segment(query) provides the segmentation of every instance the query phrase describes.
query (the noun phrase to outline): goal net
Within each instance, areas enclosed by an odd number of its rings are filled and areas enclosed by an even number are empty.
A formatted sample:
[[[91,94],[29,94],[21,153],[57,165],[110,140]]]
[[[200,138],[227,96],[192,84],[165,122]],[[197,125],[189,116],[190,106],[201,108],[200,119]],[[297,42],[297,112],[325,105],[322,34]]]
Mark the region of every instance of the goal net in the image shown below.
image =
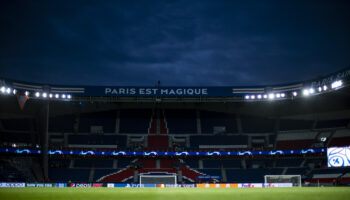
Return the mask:
[[[281,186],[285,185],[285,187],[291,186],[296,187],[300,187],[302,186],[301,181],[301,175],[266,175],[264,176],[265,184],[277,184]]]
[[[170,175],[146,175],[140,174],[140,184],[177,184],[177,178],[176,174]]]

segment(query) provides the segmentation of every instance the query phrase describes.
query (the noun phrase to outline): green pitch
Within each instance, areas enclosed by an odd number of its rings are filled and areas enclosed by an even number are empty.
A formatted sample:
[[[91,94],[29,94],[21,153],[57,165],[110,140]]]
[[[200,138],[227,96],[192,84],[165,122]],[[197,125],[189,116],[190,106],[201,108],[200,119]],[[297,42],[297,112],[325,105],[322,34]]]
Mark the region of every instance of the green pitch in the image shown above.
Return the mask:
[[[350,199],[350,188],[340,187],[333,188],[335,187],[328,188],[324,187],[325,188],[0,188],[0,200],[46,200],[50,199],[65,200],[74,200],[78,199],[85,200],[158,200],[241,200],[312,200],[345,200]]]

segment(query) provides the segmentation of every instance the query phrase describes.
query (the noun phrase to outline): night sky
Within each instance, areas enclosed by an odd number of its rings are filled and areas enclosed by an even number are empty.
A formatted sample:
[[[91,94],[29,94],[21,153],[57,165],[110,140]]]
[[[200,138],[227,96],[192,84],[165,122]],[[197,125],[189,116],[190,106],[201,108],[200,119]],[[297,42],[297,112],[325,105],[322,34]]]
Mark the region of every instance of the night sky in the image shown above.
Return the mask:
[[[2,0],[0,4],[0,77],[40,83],[76,85],[96,85],[133,86],[138,85],[153,86],[159,79],[164,86],[245,86],[276,84],[307,80],[333,72],[350,66],[350,1],[295,0],[291,1],[278,0],[274,1],[220,0],[193,0],[173,1],[161,0],[157,1],[145,0],[98,1],[62,0],[28,1]]]

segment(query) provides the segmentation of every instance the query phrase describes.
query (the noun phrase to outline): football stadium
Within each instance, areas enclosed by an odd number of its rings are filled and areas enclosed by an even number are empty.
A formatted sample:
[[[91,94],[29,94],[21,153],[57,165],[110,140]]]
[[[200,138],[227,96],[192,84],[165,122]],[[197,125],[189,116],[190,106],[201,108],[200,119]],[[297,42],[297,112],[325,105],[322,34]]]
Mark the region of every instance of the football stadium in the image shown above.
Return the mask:
[[[0,199],[205,199],[347,199],[350,194],[349,186],[350,180],[350,67],[323,77],[316,77],[310,80],[279,85],[204,87],[167,87],[158,82],[155,86],[120,86],[58,85],[1,78],[0,83]]]

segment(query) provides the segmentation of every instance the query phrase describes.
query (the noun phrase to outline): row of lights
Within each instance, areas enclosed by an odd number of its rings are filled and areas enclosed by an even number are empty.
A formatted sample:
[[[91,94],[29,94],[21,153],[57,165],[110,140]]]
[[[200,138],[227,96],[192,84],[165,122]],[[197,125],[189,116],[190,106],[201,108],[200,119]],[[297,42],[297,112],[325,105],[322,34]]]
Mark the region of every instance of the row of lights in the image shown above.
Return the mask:
[[[269,99],[269,100],[285,98],[287,94],[283,93],[269,93],[271,94],[267,94],[249,95],[245,95],[244,99],[247,100],[252,100],[259,99],[257,100],[265,99]],[[335,90],[338,89],[343,86],[343,82],[340,80],[336,81],[331,84],[331,89]],[[316,93],[316,90],[313,88],[310,88],[302,90],[302,94],[305,96],[308,96]],[[318,93],[325,92],[328,90],[328,86],[326,85],[321,86],[317,88]],[[290,94],[294,97],[296,97],[299,95],[297,91],[294,91]]]
[[[258,100],[263,99],[273,99],[277,98],[275,99],[285,98],[286,96],[286,94],[284,93],[280,93],[274,94],[276,93],[269,93],[271,94],[266,94],[250,95],[246,95],[245,98],[246,100],[250,100],[251,98],[251,100],[260,99]]]
[[[53,98],[58,99],[62,98],[60,99],[70,99],[73,97],[69,94],[57,94],[57,93],[55,94],[43,92],[44,93],[36,92],[35,95],[35,97],[40,98],[40,97],[44,98],[48,98],[52,99]],[[27,93],[26,95],[28,96]]]
[[[60,99],[70,99],[73,97],[69,94],[55,94],[43,92],[44,93],[36,92],[34,94],[35,97],[40,98],[48,98],[53,99],[51,98]],[[0,88],[1,93],[4,94],[12,94],[16,95],[18,90],[7,87],[9,88],[7,88],[3,86],[3,87]],[[26,91],[24,92],[25,96],[29,96],[30,94],[30,92],[28,91]]]

